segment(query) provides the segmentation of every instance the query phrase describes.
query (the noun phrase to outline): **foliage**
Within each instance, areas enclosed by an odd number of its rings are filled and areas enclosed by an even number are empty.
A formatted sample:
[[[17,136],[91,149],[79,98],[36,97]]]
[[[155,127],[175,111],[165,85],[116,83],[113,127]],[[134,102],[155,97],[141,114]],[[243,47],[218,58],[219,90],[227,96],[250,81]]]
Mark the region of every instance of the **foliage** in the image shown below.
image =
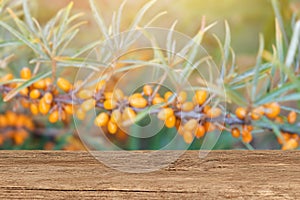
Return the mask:
[[[276,0],[272,1],[275,14],[275,42],[271,50],[265,47],[264,35],[260,35],[259,46],[255,66],[241,73],[236,63],[236,54],[231,45],[232,41],[229,24],[225,21],[225,38],[223,42],[218,36],[212,35],[219,47],[221,58],[217,67],[219,72],[217,77],[213,77],[212,72],[207,73],[208,83],[201,79],[193,80],[192,86],[187,87],[184,81],[193,79],[199,66],[211,66],[214,58],[209,56],[199,59],[201,52],[199,47],[215,23],[207,24],[204,16],[200,29],[191,40],[178,50],[178,44],[175,33],[176,21],[172,24],[164,44],[169,51],[163,52],[160,45],[148,29],[153,22],[163,16],[165,11],[154,15],[150,21],[144,23],[143,18],[149,9],[155,5],[155,1],[150,1],[141,8],[127,28],[122,29],[122,18],[126,0],[122,3],[117,11],[113,13],[111,23],[107,25],[94,0],[89,0],[90,7],[101,34],[98,40],[77,49],[72,48],[72,43],[86,21],[82,20],[83,13],[72,13],[73,2],[61,10],[46,23],[42,24],[31,15],[29,1],[1,1],[0,12],[1,42],[1,69],[0,88],[3,100],[1,110],[5,113],[0,121],[1,141],[3,148],[28,148],[72,149],[82,148],[75,130],[75,125],[72,120],[74,114],[76,120],[85,120],[88,113],[95,108],[97,114],[89,125],[102,127],[107,138],[125,149],[160,149],[173,139],[190,144],[191,149],[198,148],[206,140],[212,140],[218,136],[217,132],[221,132],[221,138],[216,147],[233,149],[235,144],[244,144],[248,149],[260,148],[258,140],[263,135],[272,140],[277,139],[283,150],[298,148],[300,129],[299,115],[300,85],[299,75],[300,71],[300,23],[295,14],[291,21],[292,27],[288,28],[280,11],[281,4]],[[119,77],[129,71],[151,65],[160,69],[155,71],[157,82],[143,85],[132,94],[115,87]],[[146,123],[149,114],[157,117],[165,126],[158,134],[147,139],[137,139],[134,134],[139,134],[138,125]],[[132,56],[124,54],[134,49],[133,44],[142,34],[152,45],[151,51]],[[86,78],[72,83],[72,73],[79,71],[84,67],[90,73]],[[21,48],[20,63],[28,67],[11,68],[11,60]],[[107,149],[106,144],[96,142],[94,137],[80,138],[93,144],[94,149]],[[13,123],[20,116],[31,119],[24,126]],[[177,85],[173,91],[162,87],[167,81]],[[72,134],[75,146],[65,145]],[[96,57],[90,56],[97,47]],[[14,112],[7,114],[6,110],[13,108]],[[123,131],[136,132],[129,136]],[[64,74],[71,74],[69,79],[64,78]],[[103,140],[104,136],[97,138]],[[28,123],[33,124],[28,128]],[[10,121],[12,115],[14,120]]]

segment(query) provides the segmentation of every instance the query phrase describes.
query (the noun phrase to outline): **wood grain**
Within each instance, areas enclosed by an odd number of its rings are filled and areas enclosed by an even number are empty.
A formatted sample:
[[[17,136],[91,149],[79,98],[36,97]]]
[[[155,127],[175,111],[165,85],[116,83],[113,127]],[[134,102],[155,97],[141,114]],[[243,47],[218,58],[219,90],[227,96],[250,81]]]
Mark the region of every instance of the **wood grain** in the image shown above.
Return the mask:
[[[0,199],[125,199],[147,199],[151,198],[158,199],[236,199],[300,199],[300,151],[294,151],[285,152],[279,151],[213,151],[203,160],[198,158],[199,151],[186,151],[179,159],[168,166],[158,171],[147,173],[126,173],[111,169],[96,160],[88,152],[32,151],[0,151]],[[99,152],[99,154],[108,154],[112,159],[119,159],[119,152]],[[118,163],[129,161],[125,158]]]

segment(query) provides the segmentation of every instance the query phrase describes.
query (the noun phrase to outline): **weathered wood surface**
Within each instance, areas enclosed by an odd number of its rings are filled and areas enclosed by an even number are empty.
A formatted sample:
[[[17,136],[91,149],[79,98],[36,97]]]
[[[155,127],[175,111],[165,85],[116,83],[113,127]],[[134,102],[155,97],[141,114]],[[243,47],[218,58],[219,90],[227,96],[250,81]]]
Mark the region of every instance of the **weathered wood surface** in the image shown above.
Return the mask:
[[[300,151],[285,152],[279,151],[212,151],[203,161],[198,158],[199,151],[188,151],[178,160],[167,167],[158,171],[140,174],[126,173],[111,169],[98,162],[88,152],[5,151],[0,151],[0,199],[116,199],[147,199],[151,198],[174,199],[272,199],[300,199]],[[104,154],[109,154],[112,160],[118,156],[118,152],[100,152]]]

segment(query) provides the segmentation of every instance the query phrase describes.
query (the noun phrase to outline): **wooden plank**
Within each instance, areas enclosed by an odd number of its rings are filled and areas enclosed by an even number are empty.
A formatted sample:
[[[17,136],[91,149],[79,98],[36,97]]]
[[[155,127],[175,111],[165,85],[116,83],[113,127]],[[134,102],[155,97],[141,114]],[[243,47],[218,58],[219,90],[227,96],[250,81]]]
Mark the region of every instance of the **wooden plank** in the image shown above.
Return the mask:
[[[176,161],[161,170],[148,173],[125,173],[107,167],[95,159],[88,152],[65,152],[43,151],[0,151],[0,199],[103,199],[107,198],[120,199],[128,198],[133,199],[161,198],[166,199],[224,199],[228,198],[245,199],[300,199],[300,151],[295,151],[213,151],[203,160],[198,158],[199,151],[187,151]],[[126,156],[120,160],[119,152],[99,152],[99,154],[110,156],[112,160],[117,159],[120,166],[124,162],[128,162]],[[140,152],[142,156],[146,152]]]

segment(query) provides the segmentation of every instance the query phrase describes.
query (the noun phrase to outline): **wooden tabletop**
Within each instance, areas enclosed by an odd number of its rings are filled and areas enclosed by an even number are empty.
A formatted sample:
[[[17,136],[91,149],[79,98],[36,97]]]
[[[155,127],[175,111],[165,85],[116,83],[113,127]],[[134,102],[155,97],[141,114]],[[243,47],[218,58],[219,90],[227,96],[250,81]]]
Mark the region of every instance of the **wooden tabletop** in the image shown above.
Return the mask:
[[[300,199],[300,151],[294,151],[214,151],[210,152],[206,158],[199,159],[199,151],[187,151],[177,160],[160,170],[146,173],[127,173],[112,169],[101,163],[87,152],[38,151],[0,151],[0,199],[126,199],[147,199],[151,198],[160,199],[275,199]],[[131,162],[125,157],[121,160],[118,152],[98,152],[99,154],[111,157],[111,161],[119,159],[116,165]],[[138,152],[142,155],[148,152]]]

